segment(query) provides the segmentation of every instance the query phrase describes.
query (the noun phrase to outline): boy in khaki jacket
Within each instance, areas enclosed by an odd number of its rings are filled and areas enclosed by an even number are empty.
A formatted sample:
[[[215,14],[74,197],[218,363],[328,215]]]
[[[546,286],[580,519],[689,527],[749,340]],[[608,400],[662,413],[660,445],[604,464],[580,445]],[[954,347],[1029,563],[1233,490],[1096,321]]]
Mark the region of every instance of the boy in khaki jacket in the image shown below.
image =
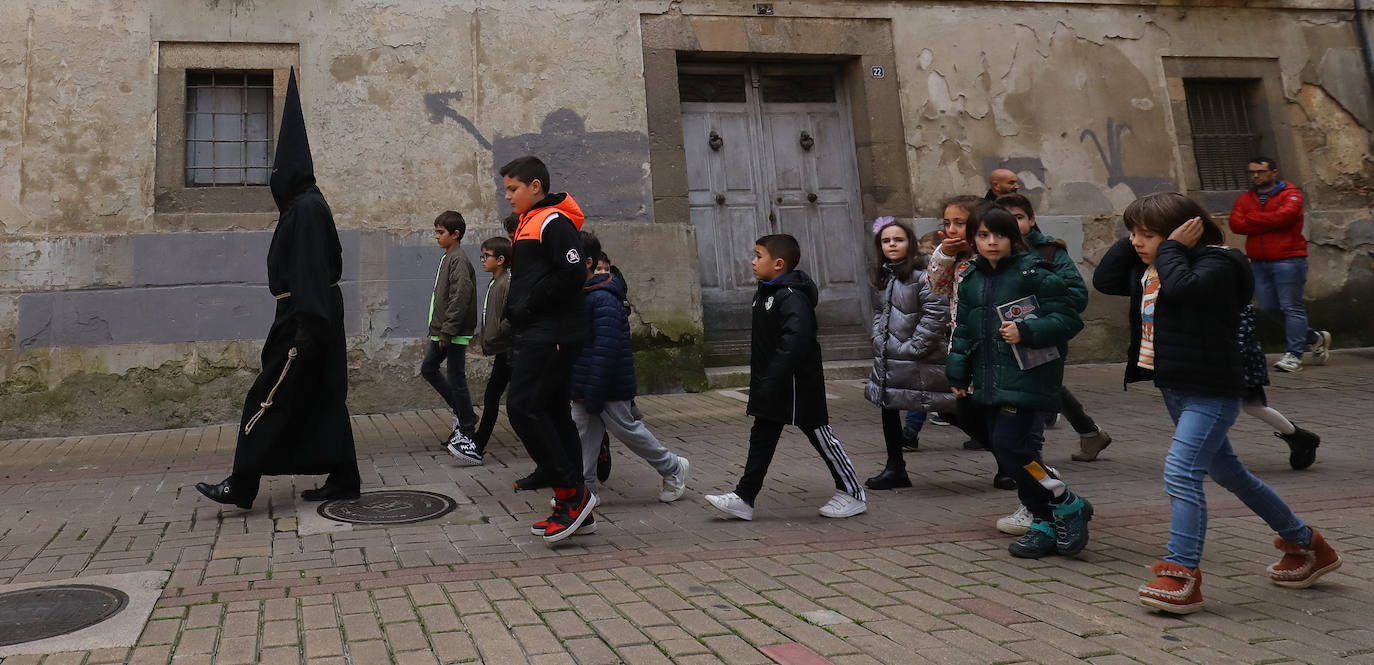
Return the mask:
[[[475,434],[477,418],[472,406],[465,373],[465,355],[477,323],[475,271],[461,247],[461,241],[467,226],[461,214],[446,210],[434,220],[434,237],[445,253],[440,262],[430,305],[429,344],[420,372],[445,401],[454,414],[453,430],[447,442],[447,449],[465,466],[480,464],[481,458],[471,437]],[[447,377],[439,372],[440,362],[447,362]]]

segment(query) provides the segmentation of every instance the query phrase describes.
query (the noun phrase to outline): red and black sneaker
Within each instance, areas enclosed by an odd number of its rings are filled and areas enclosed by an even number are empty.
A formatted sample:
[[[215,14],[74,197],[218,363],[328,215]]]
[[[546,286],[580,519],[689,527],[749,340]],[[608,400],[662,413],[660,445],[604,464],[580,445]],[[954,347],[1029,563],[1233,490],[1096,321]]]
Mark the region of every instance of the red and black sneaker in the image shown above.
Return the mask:
[[[598,529],[598,525],[594,514],[589,516],[585,522],[575,531],[574,535],[586,535],[596,533]],[[549,523],[546,519],[533,523],[530,529],[531,535],[541,536],[545,535]]]
[[[553,514],[547,521],[548,525],[544,535],[545,541],[549,543],[557,542],[574,534],[591,516],[594,508],[598,502],[596,495],[587,490],[585,485],[575,488],[555,488],[555,505]]]

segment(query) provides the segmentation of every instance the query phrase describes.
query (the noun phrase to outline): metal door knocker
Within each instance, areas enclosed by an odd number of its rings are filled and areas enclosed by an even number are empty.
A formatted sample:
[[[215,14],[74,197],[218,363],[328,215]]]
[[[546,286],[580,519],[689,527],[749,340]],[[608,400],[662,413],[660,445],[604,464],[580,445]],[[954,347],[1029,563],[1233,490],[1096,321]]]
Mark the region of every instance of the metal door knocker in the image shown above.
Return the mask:
[[[801,132],[799,144],[804,151],[809,151],[813,148],[815,141],[807,131],[803,131]]]
[[[723,140],[715,130],[709,132],[708,144],[713,151],[719,151],[723,145]]]

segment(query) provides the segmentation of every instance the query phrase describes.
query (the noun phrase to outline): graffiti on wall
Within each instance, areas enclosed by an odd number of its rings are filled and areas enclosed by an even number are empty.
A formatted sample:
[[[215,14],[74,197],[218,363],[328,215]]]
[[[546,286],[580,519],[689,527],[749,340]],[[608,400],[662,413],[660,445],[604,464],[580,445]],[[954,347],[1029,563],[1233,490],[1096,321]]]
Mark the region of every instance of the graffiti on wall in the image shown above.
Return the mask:
[[[1151,176],[1129,176],[1125,174],[1122,135],[1131,130],[1129,123],[1118,123],[1109,116],[1106,121],[1107,146],[1105,150],[1094,129],[1084,129],[1080,135],[1080,144],[1090,137],[1108,174],[1107,185],[1112,188],[1119,184],[1125,184],[1136,197],[1160,191],[1171,191],[1176,189],[1172,181],[1167,177]]]
[[[453,103],[462,100],[462,92],[438,92],[423,95],[431,124],[442,124],[449,119],[461,127],[483,147],[492,153],[494,181],[499,190],[502,183],[494,171],[515,157],[532,154],[540,157],[549,167],[554,191],[568,191],[577,199],[589,218],[626,220],[649,218],[651,205],[646,166],[649,155],[648,139],[644,133],[624,131],[588,132],[582,117],[573,110],[562,108],[548,113],[543,120],[540,132],[509,136],[485,137],[473,122],[453,108]]]

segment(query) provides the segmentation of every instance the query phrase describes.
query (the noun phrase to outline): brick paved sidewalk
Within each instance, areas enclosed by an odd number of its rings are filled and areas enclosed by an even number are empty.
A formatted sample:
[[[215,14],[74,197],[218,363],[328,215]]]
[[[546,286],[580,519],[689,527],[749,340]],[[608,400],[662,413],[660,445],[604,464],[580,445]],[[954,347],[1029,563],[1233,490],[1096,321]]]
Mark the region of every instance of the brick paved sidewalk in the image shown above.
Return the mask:
[[[793,662],[796,642],[834,663],[1060,664],[1374,663],[1374,483],[1367,416],[1374,390],[1374,352],[1344,352],[1325,367],[1272,377],[1271,404],[1324,438],[1317,465],[1305,473],[1288,470],[1286,446],[1244,414],[1232,437],[1243,459],[1341,550],[1347,565],[1311,590],[1288,590],[1268,585],[1263,568],[1277,558],[1263,523],[1210,483],[1211,528],[1203,566],[1208,611],[1178,619],[1149,613],[1135,603],[1135,590],[1167,539],[1168,509],[1159,470],[1171,430],[1156,391],[1141,386],[1122,393],[1119,366],[1070,367],[1067,382],[1115,442],[1095,464],[1071,462],[1077,436],[1066,426],[1048,432],[1047,459],[1097,508],[1090,547],[1078,558],[1010,559],[992,521],[1016,508],[1015,494],[991,488],[991,456],[962,450],[954,428],[927,426],[919,452],[907,454],[914,489],[871,494],[869,513],[849,520],[830,521],[815,512],[831,495],[829,474],[799,432],[786,433],[752,523],[720,520],[701,495],[730,489],[742,468],[748,424],[740,399],[723,392],[639,398],[648,423],[667,445],[693,461],[688,494],[674,505],[657,502],[657,474],[619,446],[597,517],[600,531],[550,548],[527,527],[547,514],[547,493],[511,493],[510,482],[531,467],[503,421],[484,467],[458,468],[439,445],[449,419],[435,410],[354,418],[365,487],[435,487],[461,500],[460,509],[431,523],[341,530],[313,516],[295,497],[319,478],[271,478],[251,512],[227,508],[202,499],[191,486],[198,480],[218,481],[231,467],[235,428],[230,426],[0,443],[0,584],[167,570],[170,579],[135,647],[6,657],[3,664],[158,663],[740,663]],[[862,399],[861,382],[830,383],[832,421],[863,478],[878,472],[884,459],[877,410]]]

